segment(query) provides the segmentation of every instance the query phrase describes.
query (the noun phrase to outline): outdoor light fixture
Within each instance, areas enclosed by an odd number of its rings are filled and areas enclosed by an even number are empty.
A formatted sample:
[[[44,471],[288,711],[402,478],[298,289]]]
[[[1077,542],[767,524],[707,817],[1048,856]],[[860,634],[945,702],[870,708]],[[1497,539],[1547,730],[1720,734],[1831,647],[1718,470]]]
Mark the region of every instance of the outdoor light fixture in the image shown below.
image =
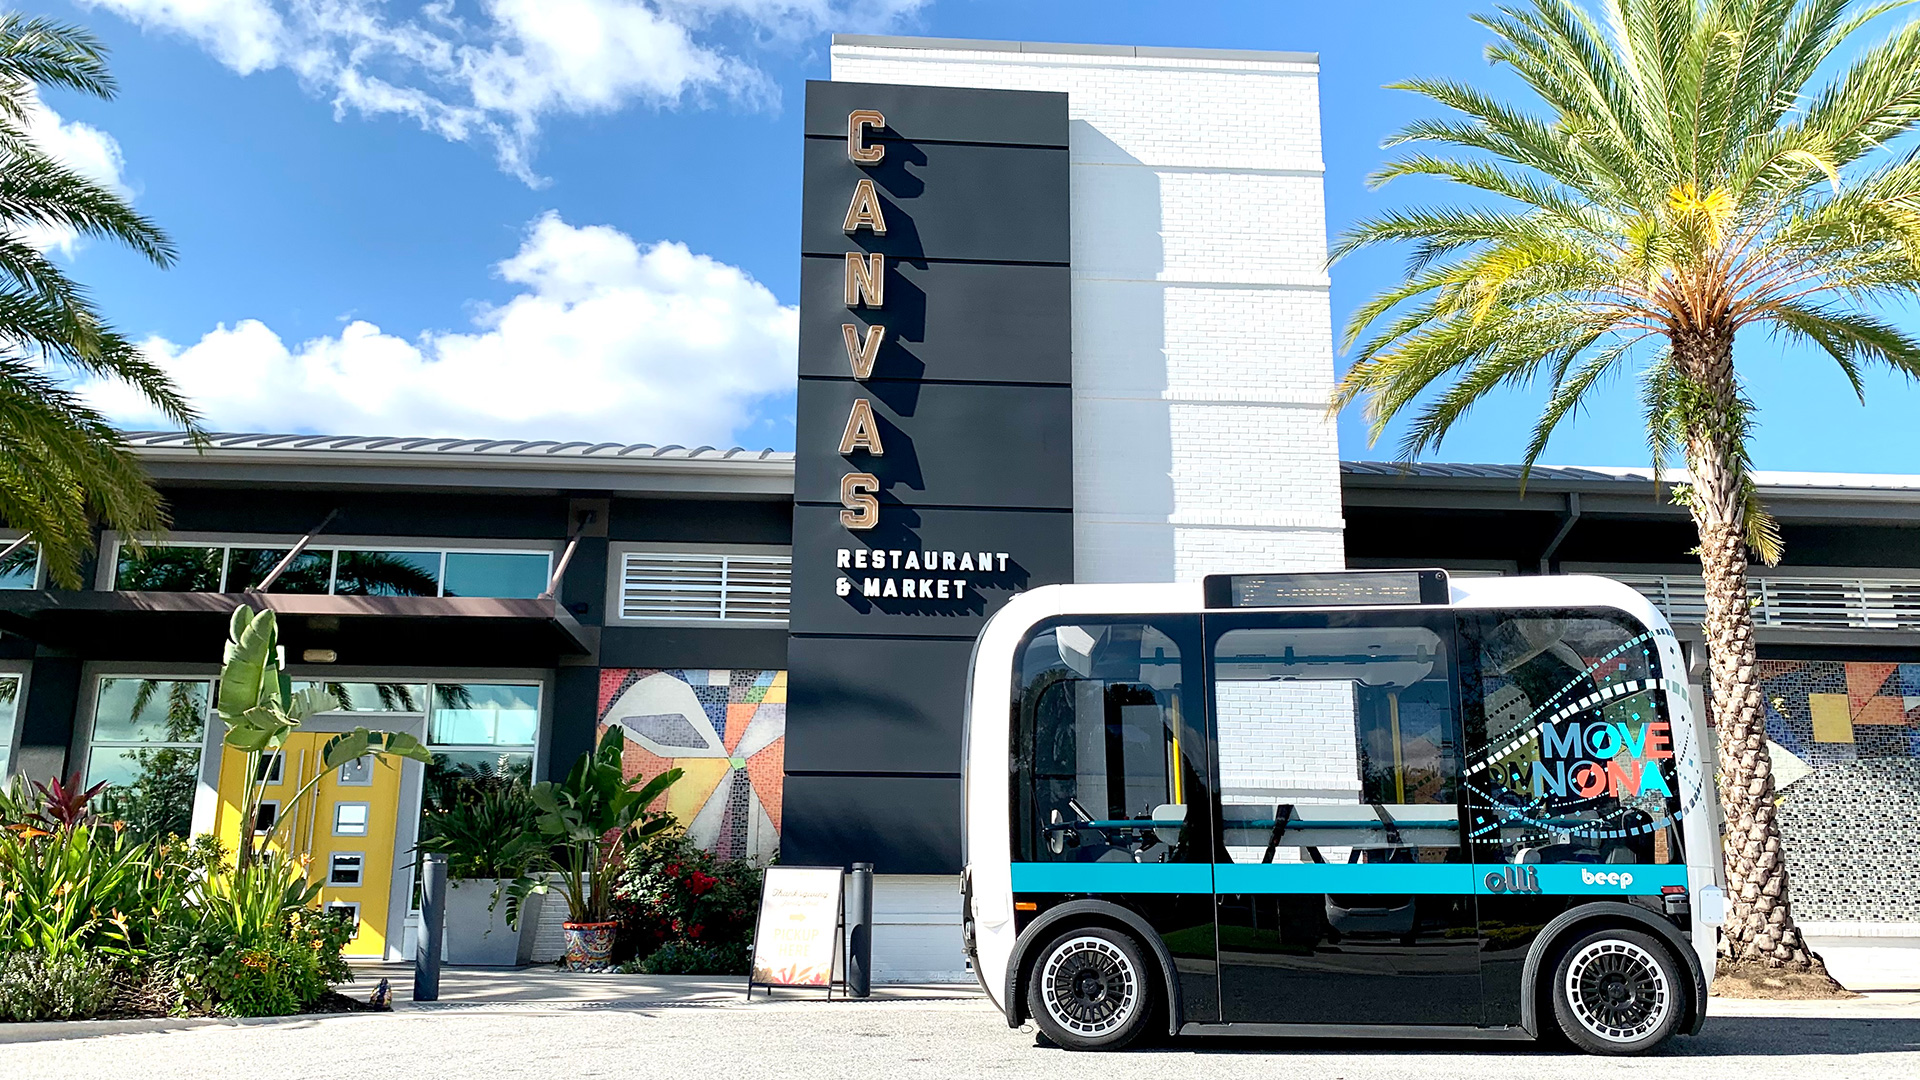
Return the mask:
[[[303,662],[309,663],[322,664],[334,663],[339,656],[334,649],[305,649],[301,654]]]

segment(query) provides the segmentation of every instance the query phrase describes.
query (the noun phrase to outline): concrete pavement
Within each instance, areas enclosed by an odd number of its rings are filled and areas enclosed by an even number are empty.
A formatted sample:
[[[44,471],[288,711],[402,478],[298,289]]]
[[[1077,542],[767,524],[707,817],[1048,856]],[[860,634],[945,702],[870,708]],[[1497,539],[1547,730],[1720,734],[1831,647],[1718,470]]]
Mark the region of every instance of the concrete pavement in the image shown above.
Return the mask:
[[[137,1076],[142,1080],[268,1080],[315,1077],[379,1080],[473,1073],[490,1077],[684,1077],[911,1080],[981,1076],[1056,1080],[1067,1074],[1129,1080],[1205,1074],[1209,1080],[1340,1077],[1346,1080],[1482,1080],[1490,1074],[1589,1080],[1601,1069],[1610,1077],[1672,1077],[1678,1065],[1690,1080],[1806,1080],[1810,1077],[1920,1076],[1920,994],[1876,994],[1848,1003],[1716,1001],[1706,1030],[1653,1058],[1606,1062],[1526,1044],[1196,1040],[1122,1054],[1070,1057],[1026,1032],[1010,1031],[985,999],[745,1002],[743,996],[702,1004],[695,986],[646,1000],[632,994],[565,1001],[523,999],[435,1008],[402,1006],[397,1012],[237,1022],[191,1021],[142,1022],[164,1029],[131,1031],[106,1024],[0,1026],[0,1077]]]

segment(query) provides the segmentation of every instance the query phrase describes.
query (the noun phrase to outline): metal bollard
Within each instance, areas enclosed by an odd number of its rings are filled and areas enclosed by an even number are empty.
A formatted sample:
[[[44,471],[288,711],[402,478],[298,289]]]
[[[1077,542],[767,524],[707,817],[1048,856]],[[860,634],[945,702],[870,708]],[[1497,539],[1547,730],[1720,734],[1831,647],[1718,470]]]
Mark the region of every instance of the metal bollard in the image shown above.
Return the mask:
[[[854,998],[867,998],[871,996],[872,962],[871,934],[873,915],[873,867],[871,863],[853,863],[846,885],[847,955],[846,971],[848,995]]]
[[[416,954],[413,1000],[419,1002],[438,1001],[448,882],[448,863],[446,853],[435,853],[424,856],[421,897],[422,927]]]

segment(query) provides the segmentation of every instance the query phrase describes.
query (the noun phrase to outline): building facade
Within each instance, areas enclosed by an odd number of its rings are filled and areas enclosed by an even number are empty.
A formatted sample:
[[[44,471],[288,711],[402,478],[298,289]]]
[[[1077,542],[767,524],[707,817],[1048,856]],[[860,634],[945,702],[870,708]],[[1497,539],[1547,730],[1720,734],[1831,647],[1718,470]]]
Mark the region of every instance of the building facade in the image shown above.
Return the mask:
[[[1536,469],[1526,486],[1514,466],[1341,464],[1324,405],[1333,382],[1315,57],[1306,54],[836,37],[831,81],[808,86],[796,453],[558,442],[223,435],[199,450],[174,433],[132,436],[174,515],[165,538],[102,537],[84,590],[53,589],[26,543],[0,557],[0,772],[115,782],[123,811],[238,837],[235,776],[210,707],[227,617],[241,601],[278,612],[293,679],[333,689],[343,708],[309,726],[318,733],[362,723],[418,733],[435,763],[331,776],[303,828],[326,875],[325,900],[354,914],[361,955],[411,955],[414,838],[452,777],[493,774],[556,779],[611,726],[627,735],[630,773],[684,770],[664,804],[700,843],[729,855],[876,867],[875,971],[891,982],[967,978],[959,931],[961,717],[970,644],[983,621],[1017,591],[1053,581],[1190,581],[1215,572],[1418,566],[1465,574],[1609,573],[1645,591],[1677,624],[1699,681],[1701,590],[1689,521],[1642,470]],[[1787,539],[1787,563],[1755,572],[1762,671],[1801,915],[1816,933],[1920,935],[1920,479],[1768,474],[1760,481]],[[310,742],[272,763],[275,787],[311,776]]]
[[[434,765],[372,768],[328,779],[289,830],[326,870],[325,902],[352,911],[361,928],[350,951],[362,955],[411,956],[413,847],[421,817],[455,778],[498,773],[557,780],[608,725],[625,730],[631,771],[685,770],[666,803],[700,843],[730,855],[772,857],[780,830],[792,455],[577,443],[219,436],[202,452],[172,434],[134,434],[133,444],[169,503],[172,530],[143,544],[105,532],[84,591],[51,589],[29,545],[13,556],[0,598],[0,769],[41,779],[74,773],[115,784],[114,812],[178,831],[213,831],[237,840],[240,774],[223,755],[212,703],[227,618],[239,602],[277,611],[292,680],[332,690],[343,709],[309,722],[270,768],[268,816],[314,773],[319,738],[361,725],[415,733],[433,751]],[[253,591],[282,560],[288,565],[265,592]]]

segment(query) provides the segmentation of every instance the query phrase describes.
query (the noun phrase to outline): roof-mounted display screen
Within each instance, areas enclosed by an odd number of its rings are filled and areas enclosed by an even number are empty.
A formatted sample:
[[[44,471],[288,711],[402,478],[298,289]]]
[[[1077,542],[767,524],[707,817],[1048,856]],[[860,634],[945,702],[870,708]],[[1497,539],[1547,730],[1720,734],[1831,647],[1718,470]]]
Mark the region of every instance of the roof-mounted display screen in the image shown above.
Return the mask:
[[[1205,605],[1209,608],[1436,605],[1448,604],[1450,598],[1447,574],[1443,569],[1301,573],[1209,575],[1204,580]]]

